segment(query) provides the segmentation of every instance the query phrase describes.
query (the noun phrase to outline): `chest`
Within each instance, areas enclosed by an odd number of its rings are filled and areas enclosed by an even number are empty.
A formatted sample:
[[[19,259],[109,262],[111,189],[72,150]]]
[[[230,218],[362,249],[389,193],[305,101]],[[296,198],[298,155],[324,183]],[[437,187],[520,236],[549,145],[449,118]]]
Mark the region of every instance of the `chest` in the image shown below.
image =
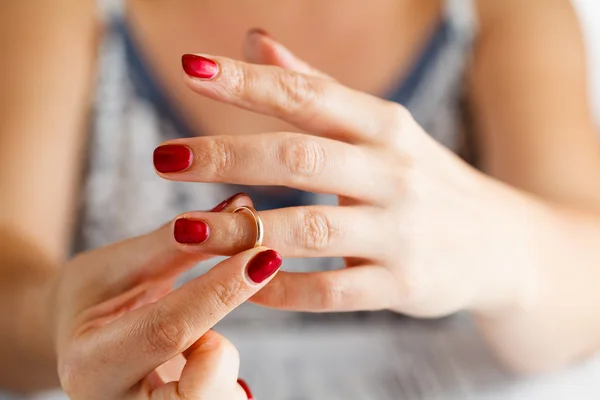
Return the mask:
[[[152,71],[169,96],[180,108],[181,114],[193,130],[199,134],[243,134],[292,129],[281,122],[201,98],[184,87],[181,80],[180,56],[192,52],[223,55],[243,60],[242,45],[246,32],[253,27],[262,27],[302,58],[347,85],[360,90],[376,94],[385,94],[396,87],[410,69],[421,48],[426,44],[440,19],[442,0],[381,0],[366,7],[362,0],[303,1],[297,0],[278,2],[261,0],[241,2],[231,0],[219,1],[155,1],[133,0],[128,3],[127,18],[135,40]]]

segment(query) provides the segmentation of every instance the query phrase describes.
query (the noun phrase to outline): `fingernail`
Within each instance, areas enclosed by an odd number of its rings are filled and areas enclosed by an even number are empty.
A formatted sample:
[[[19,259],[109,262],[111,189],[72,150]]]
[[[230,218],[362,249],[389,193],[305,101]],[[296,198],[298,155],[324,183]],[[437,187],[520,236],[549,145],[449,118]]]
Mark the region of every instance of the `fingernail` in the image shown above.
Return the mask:
[[[246,193],[242,192],[235,194],[227,199],[223,201],[213,208],[210,212],[220,212],[222,211],[229,205],[238,197],[242,195],[247,195]]]
[[[181,218],[175,221],[174,228],[174,237],[177,242],[185,244],[199,244],[204,242],[210,237],[210,229],[207,223],[201,220]]]
[[[217,63],[207,58],[201,56],[190,54],[184,54],[182,57],[182,66],[186,74],[192,77],[203,79],[210,79],[217,75],[219,68]]]
[[[165,173],[181,172],[187,169],[191,166],[193,159],[193,153],[187,146],[181,145],[164,145],[156,148],[153,154],[153,161],[155,168],[158,172]]]
[[[270,37],[270,35],[264,29],[260,28],[253,28],[248,31],[247,35],[257,34],[265,36]]]
[[[250,260],[247,266],[247,272],[250,279],[255,283],[261,283],[275,273],[280,268],[282,261],[280,254],[273,250],[268,249],[257,254]]]
[[[242,388],[245,392],[249,400],[253,400],[254,399],[250,389],[246,382],[242,379],[238,379],[238,383]]]

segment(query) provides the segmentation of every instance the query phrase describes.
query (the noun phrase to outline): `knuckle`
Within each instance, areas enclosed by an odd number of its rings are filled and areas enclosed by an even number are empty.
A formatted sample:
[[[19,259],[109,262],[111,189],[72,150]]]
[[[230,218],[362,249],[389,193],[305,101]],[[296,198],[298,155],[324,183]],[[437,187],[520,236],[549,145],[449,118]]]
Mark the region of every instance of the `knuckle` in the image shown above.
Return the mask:
[[[383,135],[387,142],[393,144],[395,148],[402,149],[405,154],[414,154],[414,152],[417,148],[421,135],[412,133],[417,126],[411,113],[406,107],[395,103],[389,103],[389,112],[386,113],[389,117],[389,122],[386,127],[386,131]],[[411,160],[402,160],[406,162]]]
[[[224,283],[218,282],[214,282],[210,288],[211,298],[214,305],[219,309],[229,312],[236,308],[239,302],[240,294],[245,284],[239,279],[235,279]]]
[[[315,78],[304,74],[292,72],[284,70],[280,70],[276,77],[275,81],[282,96],[281,111],[289,112],[300,111],[306,111],[306,109],[315,103],[321,91],[320,86]]]
[[[304,138],[295,138],[285,142],[280,152],[283,158],[283,163],[294,178],[301,179],[310,179],[323,173],[326,163],[326,157],[324,147],[316,141]]]
[[[391,171],[392,176],[390,180],[390,185],[397,199],[403,203],[406,203],[413,200],[414,192],[418,182],[416,169],[404,165],[399,165]]]
[[[320,211],[310,209],[302,212],[300,230],[298,237],[300,238],[300,243],[307,249],[316,251],[324,249],[330,245],[336,234],[336,233],[331,221],[326,214]]]
[[[169,315],[165,312],[159,309],[149,323],[146,336],[146,341],[151,350],[162,354],[182,351],[187,347],[189,336],[187,326],[183,320],[178,320]]]
[[[225,174],[234,169],[236,164],[236,155],[234,147],[232,143],[226,140],[220,139],[215,139],[211,141],[209,157],[209,162],[215,175],[220,176]]]
[[[391,110],[389,114],[391,119],[391,124],[394,132],[403,132],[406,128],[407,124],[411,122],[413,119],[412,115],[409,110],[405,107],[399,104],[394,103],[390,103]]]
[[[423,276],[415,271],[403,271],[397,279],[398,285],[401,289],[399,292],[403,304],[410,306],[420,304],[425,297],[427,292],[427,285]]]
[[[403,280],[403,286],[402,295],[404,302],[408,305],[416,305],[422,302],[424,298],[425,288],[423,284],[417,280],[409,277]]]
[[[229,89],[231,95],[235,97],[240,98],[245,97],[248,88],[249,76],[246,72],[243,67],[235,63],[228,67],[228,74],[227,78],[228,82],[227,88]]]

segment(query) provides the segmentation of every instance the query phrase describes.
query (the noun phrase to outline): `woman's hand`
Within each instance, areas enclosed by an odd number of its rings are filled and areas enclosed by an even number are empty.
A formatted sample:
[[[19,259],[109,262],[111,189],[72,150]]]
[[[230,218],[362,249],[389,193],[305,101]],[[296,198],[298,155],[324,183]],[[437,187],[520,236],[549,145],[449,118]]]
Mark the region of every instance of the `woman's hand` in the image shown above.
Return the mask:
[[[339,196],[340,207],[311,206],[261,212],[265,225],[265,243],[292,257],[345,257],[348,269],[311,273],[282,273],[264,290],[253,298],[255,302],[277,308],[316,311],[392,309],[418,316],[441,316],[461,309],[497,307],[520,296],[519,279],[528,271],[526,266],[512,261],[508,254],[498,254],[494,243],[500,238],[516,252],[526,251],[527,229],[507,231],[506,226],[514,224],[517,213],[493,209],[500,196],[504,205],[524,201],[468,166],[429,137],[402,106],[348,88],[309,67],[272,39],[260,33],[251,33],[248,38],[247,52],[251,60],[278,66],[250,64],[216,56],[184,55],[185,82],[191,89],[204,96],[289,122],[307,133],[274,132],[240,136],[199,137],[173,140],[156,149],[154,156],[155,167],[162,177],[172,180],[200,182],[222,182],[250,185],[277,185]],[[226,231],[222,243],[225,248],[235,242],[245,247],[252,243],[253,226],[238,216],[223,216],[221,231]]]
[[[222,262],[205,274],[171,292],[174,280],[183,270],[193,267],[197,262],[208,257],[201,244],[195,245],[197,251],[193,253],[183,251],[191,239],[209,242],[211,222],[219,213],[193,213],[194,219],[187,214],[151,233],[77,256],[66,265],[55,287],[56,341],[59,374],[63,388],[72,399],[98,400],[135,399],[190,399],[239,400],[252,398],[243,380],[238,382],[239,356],[234,346],[223,337],[210,329],[227,314],[263,287],[281,265],[281,258],[275,251],[264,248],[255,248],[240,253]],[[247,196],[237,196],[216,209],[232,210],[234,206],[251,204]]]

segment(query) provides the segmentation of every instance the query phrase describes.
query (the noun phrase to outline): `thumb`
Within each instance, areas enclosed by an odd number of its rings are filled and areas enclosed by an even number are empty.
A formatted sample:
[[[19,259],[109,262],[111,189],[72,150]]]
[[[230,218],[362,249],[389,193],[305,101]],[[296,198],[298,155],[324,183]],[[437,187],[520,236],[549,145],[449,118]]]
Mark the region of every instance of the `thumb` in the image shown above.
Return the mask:
[[[185,251],[183,246],[174,239],[174,231],[175,219],[156,230],[146,234],[109,245],[105,247],[77,255],[66,267],[76,270],[70,275],[74,281],[65,282],[72,287],[81,287],[85,292],[81,294],[79,307],[84,308],[114,297],[128,290],[133,286],[144,281],[155,279],[166,280],[173,279],[183,272],[195,266],[200,262],[213,256],[199,252],[193,253]],[[240,206],[252,205],[250,198],[243,193],[239,193],[218,204],[211,212],[228,212]],[[207,224],[205,230],[208,234],[209,228]]]
[[[158,301],[128,313],[106,326],[96,337],[94,351],[104,355],[103,359],[120,360],[114,365],[102,365],[102,377],[95,377],[97,381],[107,380],[106,384],[111,385],[111,377],[120,376],[124,385],[119,389],[126,390],[159,366],[186,350],[212,327],[236,307],[244,302],[268,283],[279,269],[282,263],[281,257],[276,251],[260,247],[242,252],[220,263],[208,272],[175,290]],[[122,365],[128,365],[127,371],[123,371]]]
[[[283,45],[274,39],[261,29],[253,29],[247,33],[244,45],[244,54],[247,61],[258,64],[262,64],[278,66],[285,69],[333,80],[333,78],[313,67],[309,64],[299,58]]]

